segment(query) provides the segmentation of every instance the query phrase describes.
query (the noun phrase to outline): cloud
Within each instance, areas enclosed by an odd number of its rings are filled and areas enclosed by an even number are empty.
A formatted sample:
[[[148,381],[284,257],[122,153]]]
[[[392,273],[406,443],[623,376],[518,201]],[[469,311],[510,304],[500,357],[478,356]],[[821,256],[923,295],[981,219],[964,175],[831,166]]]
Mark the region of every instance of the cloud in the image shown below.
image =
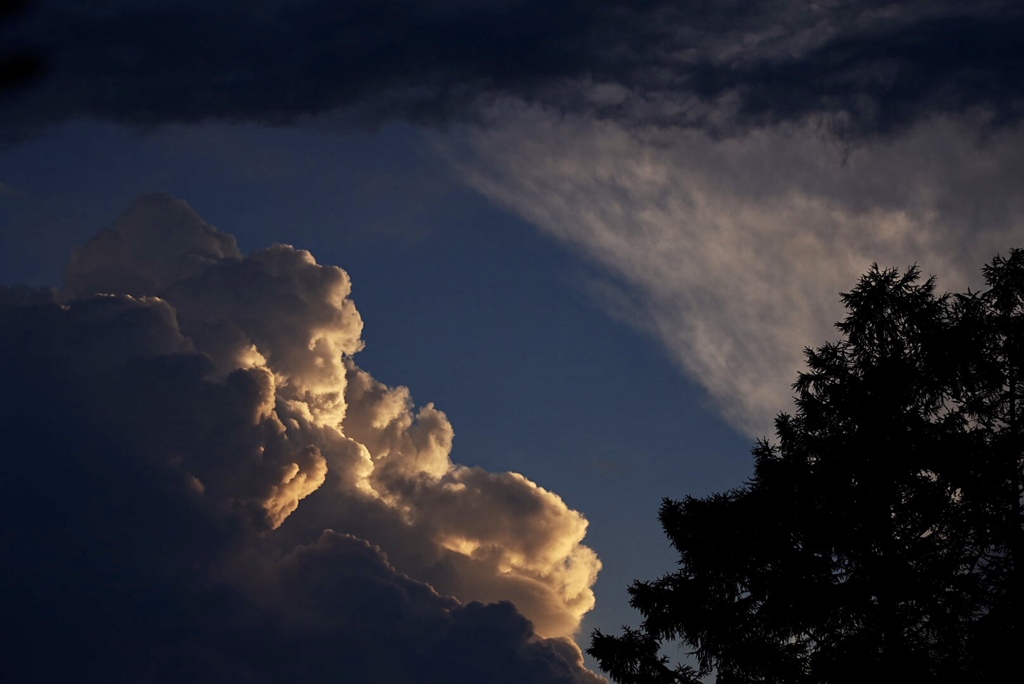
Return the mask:
[[[662,0],[546,3],[539,0],[421,3],[409,0],[269,2],[233,9],[192,2],[114,2],[99,6],[40,1],[34,11],[14,24],[14,39],[47,57],[48,77],[0,113],[8,139],[72,117],[100,118],[141,125],[214,119],[286,125],[329,113],[336,121],[374,123],[398,119],[434,125],[473,121],[498,98],[513,98],[575,114],[587,113],[623,124],[695,126],[723,134],[811,118],[852,138],[897,132],[936,112],[953,115],[983,110],[990,125],[1001,126],[1021,119],[1020,51],[1016,49],[1024,14],[1013,2],[895,1],[805,3],[794,0],[763,0],[742,3]]]
[[[773,415],[790,407],[791,385],[802,365],[802,349],[836,337],[830,325],[842,316],[838,294],[851,288],[872,262],[905,267],[917,262],[925,272],[940,275],[940,286],[956,290],[977,282],[978,266],[1013,244],[1024,223],[1024,206],[1016,189],[1024,175],[1018,151],[1024,146],[1024,133],[1017,127],[981,138],[969,123],[938,117],[919,124],[902,137],[844,149],[811,126],[763,129],[724,140],[696,130],[650,128],[640,131],[585,117],[567,117],[544,108],[504,107],[490,126],[440,140],[470,184],[604,267],[612,279],[594,287],[610,310],[645,329],[662,342],[684,371],[707,389],[714,402],[735,425],[757,437],[770,431]]]
[[[146,195],[74,255],[60,291],[0,288],[0,370],[6,379],[0,415],[8,477],[19,484],[4,507],[6,600],[14,632],[4,673],[20,681],[47,680],[87,670],[132,681],[488,681],[597,682],[571,638],[593,603],[592,586],[601,563],[582,540],[587,522],[554,494],[513,473],[492,473],[451,463],[453,431],[443,412],[428,404],[415,412],[407,388],[386,388],[353,363],[362,328],[345,271],[317,263],[310,253],[280,244],[243,256],[230,236],[203,222],[187,205],[166,195]],[[58,644],[63,657],[41,661],[32,656],[45,645]]]
[[[12,53],[5,49],[0,54],[0,97],[5,96],[9,90],[14,89],[40,75],[42,70],[42,65],[39,56],[30,52],[18,51]],[[22,10],[26,4],[24,0],[1,0],[0,5],[0,29]]]

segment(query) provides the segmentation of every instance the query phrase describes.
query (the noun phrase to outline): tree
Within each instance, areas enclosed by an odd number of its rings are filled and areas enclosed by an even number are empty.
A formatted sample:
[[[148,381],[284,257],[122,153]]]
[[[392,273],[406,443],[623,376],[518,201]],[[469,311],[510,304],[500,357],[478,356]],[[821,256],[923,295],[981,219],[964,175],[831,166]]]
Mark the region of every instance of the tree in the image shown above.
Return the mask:
[[[1024,588],[1024,520],[1022,506],[1024,359],[1024,250],[1014,249],[983,268],[987,291],[936,295],[934,277],[922,281],[916,266],[903,273],[874,265],[842,299],[848,314],[837,326],[842,339],[806,353],[807,368],[794,383],[796,411],[776,418],[776,443],[761,439],[753,449],[754,473],[745,486],[703,498],[664,499],[658,518],[679,556],[678,569],[654,581],[636,582],[630,587],[631,603],[644,617],[641,627],[613,637],[595,630],[588,653],[620,684],[697,682],[715,673],[720,684],[755,682],[866,682],[885,674],[911,681],[954,682],[1004,679],[1002,667],[1014,661],[1021,639],[1021,592]],[[660,647],[681,640],[698,665],[670,667]]]

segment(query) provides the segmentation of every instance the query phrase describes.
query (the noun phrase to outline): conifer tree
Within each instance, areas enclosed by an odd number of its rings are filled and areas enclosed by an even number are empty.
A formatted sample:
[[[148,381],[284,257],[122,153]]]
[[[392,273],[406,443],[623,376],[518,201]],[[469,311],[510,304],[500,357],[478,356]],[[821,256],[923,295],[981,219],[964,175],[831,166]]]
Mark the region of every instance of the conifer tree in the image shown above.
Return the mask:
[[[775,441],[760,440],[753,449],[754,473],[749,482],[733,490],[702,498],[664,499],[659,516],[664,531],[679,554],[678,569],[654,581],[636,581],[630,589],[631,603],[644,617],[641,627],[612,637],[595,630],[589,652],[619,684],[698,682],[715,677],[720,684],[764,682],[870,682],[883,675],[916,682],[997,681],[1021,642],[1021,592],[1024,588],[1024,510],[1022,506],[1024,454],[1024,250],[1014,249],[984,267],[986,291],[936,295],[934,278],[922,279],[916,266],[904,272],[873,266],[842,299],[848,314],[837,326],[842,339],[805,352],[807,365],[795,384],[795,413],[777,416]],[[695,658],[696,666],[670,666],[660,647],[679,641]]]

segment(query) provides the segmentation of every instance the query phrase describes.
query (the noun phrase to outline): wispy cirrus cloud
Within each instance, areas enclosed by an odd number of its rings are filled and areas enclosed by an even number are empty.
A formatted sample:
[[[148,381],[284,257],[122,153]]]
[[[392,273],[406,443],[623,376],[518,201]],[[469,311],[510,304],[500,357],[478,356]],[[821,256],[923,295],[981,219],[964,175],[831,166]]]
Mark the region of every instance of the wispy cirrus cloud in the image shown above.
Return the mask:
[[[1019,155],[1024,139],[1018,129],[983,138],[969,122],[939,118],[920,124],[901,138],[845,148],[812,126],[763,129],[722,141],[701,131],[652,128],[639,132],[590,118],[567,117],[539,108],[507,107],[489,128],[466,133],[470,142],[447,140],[447,149],[472,185],[602,266],[615,278],[612,287],[603,289],[606,304],[659,339],[684,371],[699,382],[734,425],[756,436],[770,432],[772,416],[790,407],[790,387],[803,363],[801,350],[835,337],[830,324],[842,317],[838,294],[849,289],[872,262],[905,267],[914,263],[941,276],[940,286],[954,289],[976,281],[978,265],[1012,245],[1024,224],[1024,207],[1015,189],[1024,177]]]

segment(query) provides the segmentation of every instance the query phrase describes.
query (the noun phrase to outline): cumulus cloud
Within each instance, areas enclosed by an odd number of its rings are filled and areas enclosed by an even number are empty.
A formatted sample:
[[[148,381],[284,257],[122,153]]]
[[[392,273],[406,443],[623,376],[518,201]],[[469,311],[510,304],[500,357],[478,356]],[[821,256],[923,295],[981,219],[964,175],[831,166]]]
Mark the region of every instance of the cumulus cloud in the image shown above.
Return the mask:
[[[811,126],[766,128],[722,141],[702,131],[653,128],[638,131],[588,117],[569,117],[538,107],[505,106],[490,127],[443,141],[470,184],[603,266],[614,280],[595,287],[610,309],[655,335],[689,375],[700,383],[734,424],[755,436],[769,432],[773,415],[790,407],[790,386],[802,364],[802,350],[836,337],[830,325],[842,316],[838,294],[849,289],[872,262],[903,267],[918,263],[925,272],[940,275],[940,286],[958,290],[972,283],[978,265],[1012,245],[1024,222],[1024,206],[1016,189],[1024,176],[1019,150],[1024,146],[1024,134],[1018,127],[983,137],[971,121],[935,117],[899,138],[844,148]]]
[[[601,564],[592,550],[581,544],[588,523],[580,514],[567,508],[559,497],[515,473],[496,473],[452,464],[449,457],[454,432],[445,415],[429,404],[414,412],[407,388],[387,388],[350,362],[346,395],[349,411],[341,429],[373,465],[361,487],[372,499],[354,506],[350,496],[337,496],[351,488],[348,483],[329,480],[282,528],[283,534],[306,539],[325,525],[350,531],[381,544],[397,568],[430,584],[439,591],[466,600],[486,601],[511,600],[546,636],[573,635],[583,615],[595,605],[591,588]]]
[[[450,460],[454,432],[444,413],[429,404],[415,410],[407,388],[387,388],[354,364],[362,328],[346,273],[290,246],[277,245],[243,256],[230,236],[203,222],[187,205],[166,195],[147,195],[73,255],[60,291],[0,288],[0,369],[7,380],[0,418],[10,481],[20,483],[4,511],[6,600],[19,627],[4,671],[19,681],[43,681],[83,670],[131,681],[486,681],[595,682],[572,638],[593,602],[592,586],[601,563],[582,542],[587,522],[558,497],[517,474],[461,467]],[[68,657],[41,663],[27,656],[45,643],[68,648]]]
[[[763,0],[707,3],[702,0],[576,0],[554,4],[540,0],[422,3],[409,0],[266,2],[231,9],[192,1],[108,2],[101,6],[39,0],[34,11],[13,25],[13,42],[45,56],[48,76],[0,112],[7,138],[78,115],[145,125],[217,119],[284,125],[327,113],[347,122],[377,123],[396,119],[439,125],[474,119],[497,98],[512,97],[574,113],[587,112],[622,123],[652,123],[701,127],[721,134],[812,117],[847,135],[859,137],[900,131],[934,112],[956,114],[982,109],[993,126],[1019,121],[1022,111],[1021,56],[1016,44],[1024,19],[1018,4],[1003,0],[967,4],[953,0],[870,0],[809,3],[796,0]]]

